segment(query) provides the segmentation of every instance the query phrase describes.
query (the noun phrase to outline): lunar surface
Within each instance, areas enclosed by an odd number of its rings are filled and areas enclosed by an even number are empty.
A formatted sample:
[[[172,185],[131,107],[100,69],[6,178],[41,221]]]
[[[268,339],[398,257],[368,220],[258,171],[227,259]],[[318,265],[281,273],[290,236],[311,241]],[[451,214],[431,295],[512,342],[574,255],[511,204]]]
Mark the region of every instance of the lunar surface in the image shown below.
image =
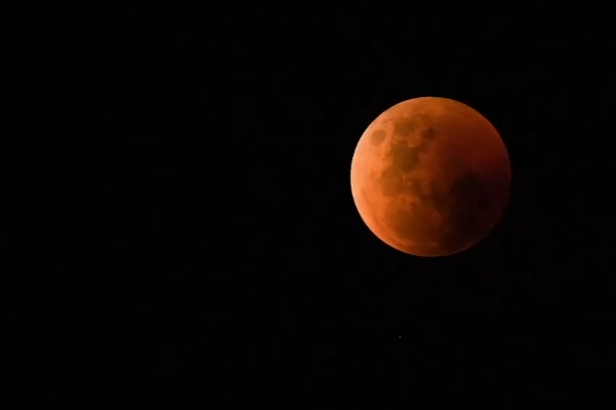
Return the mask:
[[[360,139],[353,156],[351,168],[351,190],[359,214],[368,227],[377,237],[390,246],[407,254],[430,257],[450,255],[469,248],[484,238],[499,221],[508,202],[511,176],[509,157],[505,146],[497,131],[488,120],[469,106],[453,100],[434,97],[422,97],[401,102],[385,111],[370,124]]]

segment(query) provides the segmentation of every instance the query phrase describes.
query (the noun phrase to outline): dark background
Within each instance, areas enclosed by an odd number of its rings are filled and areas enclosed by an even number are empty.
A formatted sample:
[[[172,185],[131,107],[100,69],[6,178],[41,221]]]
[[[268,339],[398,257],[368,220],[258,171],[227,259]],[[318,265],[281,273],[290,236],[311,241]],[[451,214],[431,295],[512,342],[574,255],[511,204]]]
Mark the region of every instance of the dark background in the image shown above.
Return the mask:
[[[95,402],[199,404],[220,408],[256,406],[326,409],[369,408],[444,408],[444,402],[495,408],[527,408],[528,402],[589,408],[608,384],[614,365],[615,284],[612,267],[611,163],[612,53],[602,11],[555,9],[434,5],[429,9],[412,2],[397,6],[280,3],[275,5],[223,4],[186,8],[155,1],[100,7],[74,36],[86,43],[72,52],[79,69],[69,69],[80,95],[60,120],[71,126],[48,131],[54,142],[42,161],[25,161],[7,178],[14,188],[2,229],[9,353],[18,363],[15,380],[31,396],[62,404],[83,396]],[[349,170],[354,147],[365,128],[381,112],[400,101],[421,96],[442,96],[466,103],[485,115],[501,133],[510,153],[513,176],[510,205],[497,228],[484,241],[464,253],[444,258],[416,258],[388,248],[366,229],[351,200]]]

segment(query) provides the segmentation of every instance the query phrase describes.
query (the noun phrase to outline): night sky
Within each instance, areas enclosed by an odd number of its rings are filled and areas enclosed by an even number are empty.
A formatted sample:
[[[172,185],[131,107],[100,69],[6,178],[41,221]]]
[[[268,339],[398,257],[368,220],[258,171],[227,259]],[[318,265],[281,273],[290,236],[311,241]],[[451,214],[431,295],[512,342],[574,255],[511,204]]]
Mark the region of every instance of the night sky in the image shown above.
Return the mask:
[[[153,3],[103,6],[76,36],[88,44],[73,51],[84,71],[75,79],[83,98],[73,102],[84,115],[65,114],[77,138],[51,128],[46,137],[55,141],[44,167],[34,160],[9,179],[17,193],[6,197],[13,210],[1,220],[11,357],[22,363],[14,378],[28,397],[42,397],[50,403],[109,401],[137,405],[168,403],[182,409],[183,402],[215,409],[257,407],[296,409],[422,409],[487,404],[493,409],[528,408],[529,403],[596,408],[589,400],[605,389],[616,365],[613,246],[611,129],[605,124],[613,114],[611,52],[601,17],[560,5],[558,10],[509,10],[496,1],[491,9],[402,4],[398,7],[285,3],[266,5],[213,3],[197,9]],[[422,96],[447,97],[468,104],[493,122],[508,148],[512,166],[511,201],[499,225],[477,247],[446,258],[421,258],[403,254],[385,245],[368,230],[355,209],[350,192],[350,164],[355,145],[370,122],[395,103]]]

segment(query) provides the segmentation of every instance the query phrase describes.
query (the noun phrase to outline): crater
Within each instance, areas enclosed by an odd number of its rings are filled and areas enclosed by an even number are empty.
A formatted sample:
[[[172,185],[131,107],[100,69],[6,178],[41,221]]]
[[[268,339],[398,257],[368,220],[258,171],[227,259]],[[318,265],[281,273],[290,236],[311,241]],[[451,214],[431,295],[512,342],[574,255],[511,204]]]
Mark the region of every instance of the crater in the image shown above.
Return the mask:
[[[382,129],[381,129],[374,131],[371,136],[371,143],[375,146],[380,146],[383,142],[384,141],[386,136],[386,132]]]
[[[405,180],[414,170],[420,166],[421,161],[421,157],[429,148],[432,142],[436,137],[436,130],[429,126],[422,131],[418,139],[419,144],[413,148],[408,145],[409,137],[409,130],[419,132],[419,126],[416,118],[396,123],[396,130],[384,159],[390,162],[385,169],[384,169],[379,178],[382,194],[388,197],[396,195],[405,194],[409,187]]]
[[[415,115],[410,117],[406,117],[396,120],[394,124],[394,132],[395,136],[409,136],[420,128],[421,124],[421,119]]]

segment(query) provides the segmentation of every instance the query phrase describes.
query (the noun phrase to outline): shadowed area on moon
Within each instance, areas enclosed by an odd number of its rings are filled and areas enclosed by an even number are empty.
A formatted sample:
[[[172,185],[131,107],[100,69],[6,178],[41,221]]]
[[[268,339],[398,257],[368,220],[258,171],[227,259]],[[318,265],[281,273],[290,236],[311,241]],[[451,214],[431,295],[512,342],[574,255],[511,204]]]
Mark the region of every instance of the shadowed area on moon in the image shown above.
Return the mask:
[[[489,196],[484,189],[478,177],[472,173],[467,172],[455,180],[453,184],[448,187],[439,186],[433,181],[428,189],[419,181],[414,181],[412,191],[418,200],[411,203],[407,209],[396,207],[389,207],[384,216],[386,226],[401,238],[413,237],[422,253],[430,254],[438,250],[450,250],[472,241],[480,235],[486,228],[486,223],[482,216],[489,206]],[[434,211],[438,212],[443,218],[439,224],[431,223]]]
[[[421,165],[422,155],[426,153],[438,135],[435,129],[429,126],[422,130],[420,128],[425,121],[421,116],[399,120],[394,125],[394,133],[386,157],[391,161],[378,177],[378,183],[384,196],[399,198],[411,192],[415,200],[409,204],[407,209],[399,207],[389,207],[384,216],[384,224],[401,238],[413,237],[423,253],[430,254],[440,251],[454,249],[462,243],[469,243],[486,229],[485,218],[481,217],[489,205],[489,197],[478,176],[462,169],[456,169],[458,178],[448,186],[441,186],[433,180],[427,181],[417,177],[412,178],[412,173]],[[415,133],[419,135],[417,147],[407,146],[408,137]],[[372,136],[373,140],[382,142],[385,138],[385,132],[377,129]],[[434,210],[443,217],[439,224],[432,223]]]

